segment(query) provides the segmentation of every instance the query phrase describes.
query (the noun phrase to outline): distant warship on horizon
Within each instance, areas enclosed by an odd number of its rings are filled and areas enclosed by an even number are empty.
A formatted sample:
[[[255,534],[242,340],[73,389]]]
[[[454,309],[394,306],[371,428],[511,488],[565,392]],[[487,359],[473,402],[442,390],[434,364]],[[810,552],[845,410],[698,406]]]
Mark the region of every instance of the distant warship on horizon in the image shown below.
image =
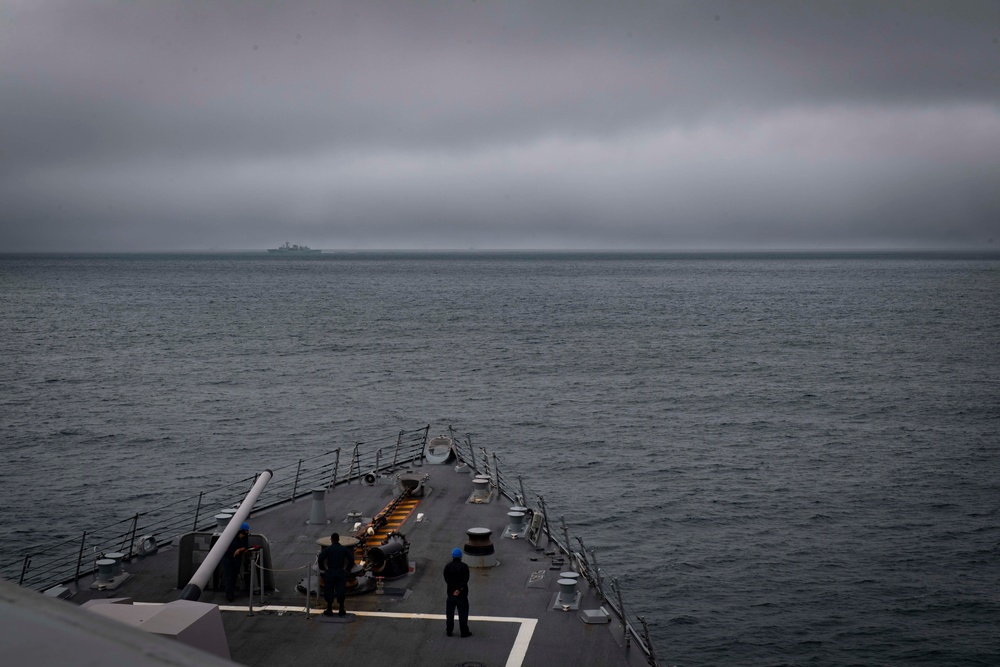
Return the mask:
[[[306,245],[290,244],[286,241],[285,244],[276,248],[266,250],[270,253],[298,253],[317,254],[323,252],[318,249],[312,249]]]

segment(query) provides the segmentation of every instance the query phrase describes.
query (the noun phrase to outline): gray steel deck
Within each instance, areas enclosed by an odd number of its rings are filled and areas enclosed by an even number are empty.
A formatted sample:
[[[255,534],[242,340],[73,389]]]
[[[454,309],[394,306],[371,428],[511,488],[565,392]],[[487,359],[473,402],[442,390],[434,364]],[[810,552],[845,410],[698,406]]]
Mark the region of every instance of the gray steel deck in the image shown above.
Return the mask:
[[[387,473],[371,486],[358,481],[333,487],[325,498],[327,525],[308,525],[312,501],[307,497],[250,515],[251,534],[265,536],[270,546],[275,588],[255,597],[253,615],[249,613],[246,590],[239,591],[236,604],[227,604],[221,591],[206,589],[199,601],[220,604],[233,661],[248,665],[301,665],[340,662],[357,665],[456,665],[469,664],[550,667],[557,665],[648,665],[648,659],[634,640],[626,643],[624,626],[611,606],[604,605],[612,617],[608,624],[585,624],[580,611],[600,609],[603,602],[582,576],[576,589],[582,593],[578,611],[552,610],[560,572],[571,568],[571,561],[543,533],[537,547],[527,540],[502,537],[512,501],[494,489],[489,503],[468,503],[473,488],[471,472],[457,472],[454,461],[439,465],[412,465]],[[412,573],[386,583],[386,594],[369,593],[347,597],[348,619],[326,618],[319,614],[323,600],[312,597],[312,614],[305,613],[306,595],[295,589],[318,554],[317,540],[334,532],[352,534],[353,523],[346,523],[348,512],[359,511],[365,518],[377,515],[398,493],[394,475],[407,471],[427,475],[428,492],[399,530],[410,542],[409,560]],[[453,548],[465,545],[467,528],[490,527],[498,566],[472,569],[470,584],[470,638],[446,637],[444,620],[445,594],[442,572]],[[129,597],[142,602],[166,602],[178,599],[178,547],[170,545],[149,556],[128,562],[129,578],[112,592],[82,588],[73,600],[79,604],[93,597]]]

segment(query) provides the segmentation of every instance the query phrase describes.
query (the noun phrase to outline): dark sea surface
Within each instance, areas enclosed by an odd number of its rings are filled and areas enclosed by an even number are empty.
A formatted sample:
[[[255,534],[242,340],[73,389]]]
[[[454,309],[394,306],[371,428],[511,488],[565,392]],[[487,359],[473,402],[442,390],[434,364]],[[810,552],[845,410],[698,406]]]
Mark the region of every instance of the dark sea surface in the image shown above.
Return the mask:
[[[607,574],[619,576],[628,607],[648,619],[663,665],[1000,665],[1000,259],[996,256],[868,255],[332,254],[299,259],[258,255],[0,256],[0,423],[2,427],[0,565],[16,563],[39,546],[217,484],[365,438],[429,424],[435,432],[450,424],[492,451],[583,538]]]

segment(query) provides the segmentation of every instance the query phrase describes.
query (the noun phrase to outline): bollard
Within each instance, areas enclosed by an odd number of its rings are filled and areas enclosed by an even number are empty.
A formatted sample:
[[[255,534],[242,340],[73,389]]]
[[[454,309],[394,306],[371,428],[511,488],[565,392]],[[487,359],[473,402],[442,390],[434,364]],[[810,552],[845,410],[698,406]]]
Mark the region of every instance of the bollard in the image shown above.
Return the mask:
[[[463,548],[463,553],[468,556],[467,565],[474,568],[487,568],[496,566],[498,562],[495,556],[495,549],[491,539],[492,530],[485,527],[475,527],[467,530],[467,541]]]

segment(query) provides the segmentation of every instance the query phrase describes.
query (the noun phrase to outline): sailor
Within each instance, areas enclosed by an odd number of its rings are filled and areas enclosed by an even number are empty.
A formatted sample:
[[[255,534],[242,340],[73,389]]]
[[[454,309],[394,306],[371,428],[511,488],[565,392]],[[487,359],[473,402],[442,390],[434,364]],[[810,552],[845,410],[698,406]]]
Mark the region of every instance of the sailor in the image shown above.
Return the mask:
[[[353,552],[340,543],[340,535],[334,532],[331,536],[331,545],[321,551],[318,558],[318,567],[324,574],[324,596],[326,603],[325,616],[333,616],[332,603],[335,597],[339,606],[338,616],[346,616],[345,606],[346,580],[354,565]]]
[[[222,557],[222,564],[224,584],[226,597],[229,602],[233,602],[235,595],[235,586],[237,575],[242,571],[243,555],[249,548],[249,534],[250,526],[244,522]]]
[[[446,612],[446,632],[448,636],[452,636],[454,627],[454,616],[457,608],[459,620],[460,637],[468,637],[472,634],[468,626],[469,605],[468,598],[468,583],[470,576],[470,569],[462,560],[462,551],[459,547],[452,550],[452,560],[444,568],[444,577],[447,589]]]

